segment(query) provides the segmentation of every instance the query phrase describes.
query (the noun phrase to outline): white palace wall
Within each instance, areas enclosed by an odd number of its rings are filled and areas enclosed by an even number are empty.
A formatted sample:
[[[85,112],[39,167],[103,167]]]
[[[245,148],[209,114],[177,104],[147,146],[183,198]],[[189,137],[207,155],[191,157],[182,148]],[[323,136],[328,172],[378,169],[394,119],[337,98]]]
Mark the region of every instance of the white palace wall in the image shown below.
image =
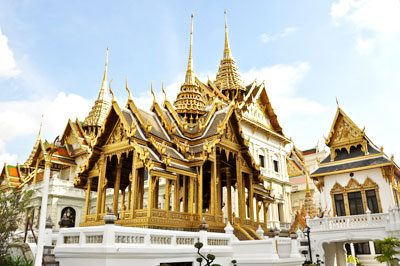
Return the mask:
[[[388,212],[389,207],[394,207],[395,203],[391,186],[382,176],[381,168],[374,168],[376,169],[371,169],[353,172],[354,176],[352,178],[356,180],[362,186],[367,177],[368,177],[379,186],[379,195],[383,213],[384,212]],[[329,210],[333,211],[333,207],[332,198],[330,193],[334,185],[337,183],[344,187],[346,186],[351,178],[349,173],[344,173],[340,174],[332,175],[324,177],[324,185],[323,190],[321,194],[321,203],[323,210],[327,206]]]

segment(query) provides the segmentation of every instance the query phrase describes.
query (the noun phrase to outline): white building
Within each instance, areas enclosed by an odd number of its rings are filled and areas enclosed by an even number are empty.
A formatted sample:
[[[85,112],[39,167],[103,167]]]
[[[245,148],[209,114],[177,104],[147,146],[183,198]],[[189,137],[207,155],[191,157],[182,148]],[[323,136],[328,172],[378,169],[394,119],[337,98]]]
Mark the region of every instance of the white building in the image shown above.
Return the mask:
[[[320,164],[318,168],[310,174],[321,194],[321,207],[327,209],[332,218],[326,217],[322,219],[312,219],[308,221],[311,231],[311,237],[314,248],[325,254],[326,265],[346,265],[346,254],[356,255],[363,264],[374,259],[375,251],[373,240],[394,234],[393,227],[387,226],[390,217],[382,216],[382,213],[390,213],[395,208],[391,222],[395,220],[394,215],[398,210],[399,198],[398,194],[400,175],[400,170],[393,158],[388,158],[381,148],[376,147],[361,129],[338,107],[332,127],[326,140],[326,145],[330,148],[330,153]]]

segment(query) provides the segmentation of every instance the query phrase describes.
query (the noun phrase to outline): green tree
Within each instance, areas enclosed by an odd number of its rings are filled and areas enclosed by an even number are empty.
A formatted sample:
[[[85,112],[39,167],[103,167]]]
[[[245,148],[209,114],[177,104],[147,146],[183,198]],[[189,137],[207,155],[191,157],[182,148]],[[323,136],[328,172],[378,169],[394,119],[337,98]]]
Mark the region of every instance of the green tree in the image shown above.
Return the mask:
[[[388,237],[383,240],[376,240],[375,242],[377,250],[380,250],[381,255],[376,256],[375,258],[378,262],[382,263],[385,262],[389,265],[398,265],[399,259],[395,258],[395,256],[400,253],[395,249],[400,247],[400,240],[395,237]]]
[[[215,259],[215,255],[211,254],[209,254],[206,256],[200,253],[200,249],[203,247],[203,243],[201,242],[197,242],[196,244],[195,242],[195,247],[197,250],[197,252],[200,257],[197,258],[197,263],[198,261],[200,266],[202,265],[202,261],[204,260],[206,264],[204,265],[207,266],[221,266],[218,264],[211,264]]]
[[[18,228],[21,224],[22,220],[32,194],[32,191],[23,191],[19,189],[0,189],[0,257],[4,257],[7,253],[10,244],[13,238],[13,234]]]

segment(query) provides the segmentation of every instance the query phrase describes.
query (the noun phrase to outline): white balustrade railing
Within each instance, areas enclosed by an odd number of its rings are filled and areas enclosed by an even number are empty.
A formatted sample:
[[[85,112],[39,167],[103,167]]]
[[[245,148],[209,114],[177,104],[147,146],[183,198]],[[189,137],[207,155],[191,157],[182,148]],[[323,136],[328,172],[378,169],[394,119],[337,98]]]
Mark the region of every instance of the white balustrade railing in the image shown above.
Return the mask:
[[[192,232],[152,229],[134,228],[136,227],[109,226],[80,227],[61,229],[58,236],[57,246],[74,245],[82,246],[95,244],[108,245],[124,245],[129,244],[133,245],[154,246],[185,246],[194,247],[194,244],[200,241],[206,246],[230,246],[231,236],[227,234],[207,232]]]
[[[347,216],[333,217],[327,217],[311,219],[307,219],[307,223],[312,231],[341,230],[349,229],[378,228],[383,228],[383,230],[389,231],[400,230],[400,207],[394,207],[393,209],[389,209],[388,213],[379,213],[371,214],[368,210],[367,214]]]

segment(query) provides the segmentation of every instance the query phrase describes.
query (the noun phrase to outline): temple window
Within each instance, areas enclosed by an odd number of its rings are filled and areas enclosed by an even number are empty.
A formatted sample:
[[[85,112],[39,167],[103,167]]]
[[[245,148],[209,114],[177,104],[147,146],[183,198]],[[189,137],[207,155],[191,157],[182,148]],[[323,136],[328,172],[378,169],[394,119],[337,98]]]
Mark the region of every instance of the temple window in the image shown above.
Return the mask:
[[[277,160],[273,160],[274,170],[274,171],[278,173],[279,171],[279,165]]]
[[[362,198],[360,190],[356,192],[349,192],[348,194],[348,198],[350,213],[350,215],[353,215],[364,214]]]
[[[265,160],[264,155],[261,155],[260,153],[259,157],[260,165],[263,169],[265,166]]]
[[[343,194],[338,194],[334,195],[335,204],[336,208],[336,212],[337,216],[344,216],[346,215],[345,210]]]
[[[331,190],[332,202],[333,207],[334,215],[338,216],[351,215],[357,215],[366,213],[367,210],[369,210],[373,213],[378,213],[382,212],[382,208],[379,195],[379,188],[377,184],[367,177],[362,185],[357,182],[354,178],[351,178],[346,186],[344,187],[337,183],[333,187]]]
[[[367,190],[366,192],[367,204],[368,208],[371,212],[372,213],[379,213],[379,209],[377,201],[376,194],[375,190],[371,189],[373,190]]]

